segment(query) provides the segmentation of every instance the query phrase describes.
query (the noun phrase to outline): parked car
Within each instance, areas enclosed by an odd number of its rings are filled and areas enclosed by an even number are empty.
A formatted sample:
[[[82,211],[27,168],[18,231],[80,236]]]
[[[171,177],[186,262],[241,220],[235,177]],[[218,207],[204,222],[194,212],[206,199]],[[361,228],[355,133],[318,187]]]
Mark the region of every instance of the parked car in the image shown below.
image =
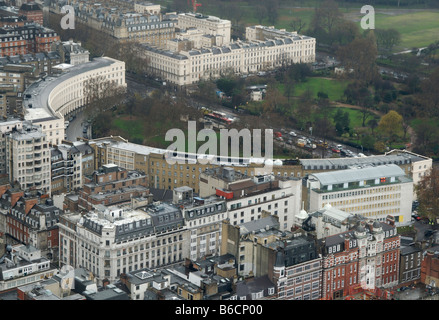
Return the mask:
[[[294,131],[290,131],[289,134],[290,135],[294,137],[298,136],[297,135]]]
[[[424,235],[425,237],[429,237],[433,235],[434,232],[435,234],[435,231],[430,229],[426,230],[425,229]]]

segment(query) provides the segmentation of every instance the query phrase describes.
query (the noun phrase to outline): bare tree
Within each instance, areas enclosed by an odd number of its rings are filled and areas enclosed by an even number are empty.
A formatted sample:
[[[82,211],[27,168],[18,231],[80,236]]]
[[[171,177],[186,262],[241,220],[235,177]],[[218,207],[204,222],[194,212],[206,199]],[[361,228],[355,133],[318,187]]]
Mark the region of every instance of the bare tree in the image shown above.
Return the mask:
[[[256,19],[257,19],[259,24],[262,24],[262,22],[265,18],[267,15],[267,10],[265,6],[261,5],[257,5],[255,8],[255,10],[254,15]]]
[[[85,112],[86,116],[93,120],[95,118],[100,114],[112,107],[122,102],[126,92],[125,87],[118,84],[114,81],[109,80],[104,76],[98,76],[85,80],[83,86],[83,93],[85,101]]]
[[[306,24],[306,22],[301,19],[303,18],[298,17],[294,17],[290,24],[291,28],[292,26],[293,31],[295,31],[300,34],[301,31],[305,28]]]
[[[345,70],[344,75],[353,78],[366,86],[370,85],[374,81],[379,77],[378,70],[376,63],[376,59],[378,53],[375,41],[373,35],[366,38],[357,38],[348,44],[339,48],[337,54]]]
[[[433,166],[431,170],[421,179],[415,187],[416,192],[419,203],[419,207],[418,210],[421,215],[426,217],[430,219],[434,219],[439,217],[439,213],[438,209],[439,203],[439,169]]]
[[[312,24],[314,28],[323,28],[329,35],[333,30],[333,29],[342,19],[342,14],[338,7],[337,3],[333,0],[325,0],[319,7],[315,9],[315,12],[312,20]]]

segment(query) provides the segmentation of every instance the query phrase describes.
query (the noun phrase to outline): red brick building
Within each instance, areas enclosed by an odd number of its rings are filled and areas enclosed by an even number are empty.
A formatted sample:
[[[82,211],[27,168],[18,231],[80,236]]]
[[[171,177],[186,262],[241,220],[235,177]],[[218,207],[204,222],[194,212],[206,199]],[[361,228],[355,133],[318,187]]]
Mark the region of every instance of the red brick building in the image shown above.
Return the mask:
[[[83,188],[79,191],[78,204],[78,209],[88,211],[92,209],[94,205],[100,204],[108,206],[109,205],[131,201],[132,197],[147,196],[149,193],[148,182],[145,175],[137,171],[129,171],[111,163],[103,166],[100,170],[96,171],[89,177],[85,177]]]
[[[41,250],[42,255],[56,262],[58,256],[59,238],[58,227],[59,217],[62,211],[54,206],[51,199],[47,198],[42,199],[37,195],[31,195],[19,190],[11,190],[6,191],[1,197],[0,202],[1,208],[7,208],[6,221],[6,235],[12,242],[19,243],[29,244]]]
[[[322,242],[323,266],[323,289],[322,298],[327,299],[341,299],[349,295],[355,294],[360,289],[374,291],[392,287],[397,285],[399,281],[399,273],[400,237],[397,233],[393,218],[389,216],[387,223],[361,220],[356,227],[349,231],[325,238]]]
[[[24,25],[27,21],[26,17],[20,16],[0,16],[0,27],[13,26],[24,26]]]
[[[22,55],[32,53],[50,52],[52,43],[60,41],[60,36],[53,30],[42,26],[36,23],[26,23],[22,26],[6,26],[0,28],[0,56],[5,56]]]
[[[425,285],[429,285],[433,287],[439,287],[439,255],[436,253],[439,249],[439,247],[434,247],[428,249],[424,258],[421,264],[421,282],[425,284]]]
[[[53,30],[45,28],[41,28],[35,35],[35,41],[34,39],[35,47],[35,53],[42,52],[47,52],[51,51],[51,46],[53,42],[57,42],[60,41],[60,36]]]
[[[21,55],[27,53],[27,41],[20,35],[16,33],[4,32],[3,34],[1,29],[0,32],[0,57],[8,56]]]
[[[37,3],[33,2],[28,2],[30,3],[26,3],[22,4],[19,10],[19,15],[24,16],[25,16],[28,22],[34,22],[40,24],[42,27],[43,23],[43,12],[42,10]]]

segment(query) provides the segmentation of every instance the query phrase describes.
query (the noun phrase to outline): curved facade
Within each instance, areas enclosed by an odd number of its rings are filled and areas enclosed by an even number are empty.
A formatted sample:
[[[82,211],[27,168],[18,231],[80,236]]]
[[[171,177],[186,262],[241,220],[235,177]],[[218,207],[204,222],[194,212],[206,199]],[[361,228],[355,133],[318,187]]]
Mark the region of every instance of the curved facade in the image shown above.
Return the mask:
[[[61,75],[49,77],[40,80],[31,85],[24,93],[23,108],[25,111],[25,119],[39,124],[43,132],[47,135],[49,143],[56,145],[60,143],[64,137],[64,116],[80,108],[85,105],[84,86],[84,81],[99,76],[116,83],[121,86],[126,87],[125,76],[125,62],[106,57],[101,57],[89,62],[82,64],[65,68]],[[48,121],[55,122],[49,124]]]

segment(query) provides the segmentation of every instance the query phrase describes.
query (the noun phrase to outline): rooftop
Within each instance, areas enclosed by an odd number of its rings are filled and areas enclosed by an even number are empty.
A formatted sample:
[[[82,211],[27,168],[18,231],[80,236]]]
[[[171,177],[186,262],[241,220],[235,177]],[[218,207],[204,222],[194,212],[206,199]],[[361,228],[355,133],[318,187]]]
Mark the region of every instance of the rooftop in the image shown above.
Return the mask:
[[[262,230],[262,231],[266,231],[270,229],[271,228],[277,228],[279,227],[279,223],[278,219],[270,215],[270,216],[263,218],[247,222],[239,225],[240,231],[240,235],[243,236],[253,232],[253,231],[258,232]]]
[[[108,66],[116,62],[114,59],[106,57],[99,57],[89,62],[81,64],[68,68],[68,72],[64,73],[59,76],[53,76],[38,80],[28,87],[24,93],[23,105],[26,110],[39,108],[44,110],[46,112],[40,111],[43,114],[47,114],[56,117],[55,111],[49,106],[48,99],[53,89],[68,79],[76,76],[82,73]],[[31,111],[30,116],[34,115],[34,120],[36,119],[34,113],[38,113],[38,111]],[[27,111],[24,119],[28,118]]]
[[[321,185],[328,185],[341,184],[351,182],[379,179],[382,177],[404,177],[405,175],[404,171],[398,166],[394,164],[387,164],[382,166],[359,168],[317,173],[310,175],[310,178],[313,177],[319,181]]]
[[[305,170],[310,169],[332,170],[335,169],[347,169],[351,167],[356,167],[377,165],[394,164],[400,165],[401,164],[408,164],[419,161],[425,160],[425,157],[413,153],[405,152],[401,152],[397,154],[390,152],[383,155],[378,155],[363,157],[341,158],[312,159],[301,159],[300,162]]]

